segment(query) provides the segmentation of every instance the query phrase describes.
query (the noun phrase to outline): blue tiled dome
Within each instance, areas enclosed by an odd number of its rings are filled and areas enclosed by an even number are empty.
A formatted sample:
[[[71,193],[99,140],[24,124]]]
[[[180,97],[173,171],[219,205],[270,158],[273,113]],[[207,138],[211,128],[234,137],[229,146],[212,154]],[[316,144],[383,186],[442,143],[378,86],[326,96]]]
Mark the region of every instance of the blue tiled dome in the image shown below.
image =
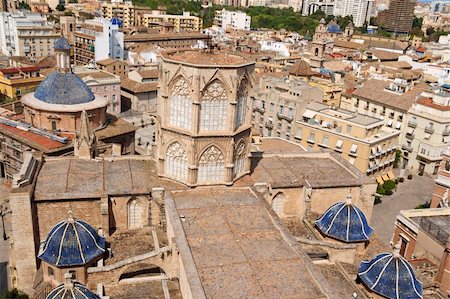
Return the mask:
[[[69,216],[69,219],[58,223],[50,232],[41,246],[41,251],[38,257],[48,263],[58,267],[85,265],[105,252],[105,239],[97,234],[96,230],[88,224],[80,220],[76,220]]]
[[[114,16],[111,20],[111,24],[116,25],[118,25],[120,27],[122,26],[122,22],[119,18],[115,17]]]
[[[88,288],[81,284],[77,282],[73,282],[68,286],[64,284],[60,285],[54,289],[47,295],[46,299],[98,299],[99,297],[88,289]]]
[[[349,196],[347,202],[339,202],[331,206],[315,223],[318,229],[324,234],[330,237],[346,242],[358,242],[367,241],[373,233],[373,229],[369,225],[365,216],[361,210],[350,202]]]
[[[327,30],[330,33],[341,33],[341,29],[339,25],[338,24],[333,22],[328,25]]]
[[[413,269],[406,259],[404,259],[398,252],[399,250],[397,246],[393,253],[384,253],[380,254],[370,261],[362,261],[359,268],[358,275],[367,287],[374,292],[385,297],[393,299],[419,299],[423,298],[422,283],[416,279]]]
[[[57,39],[56,38],[54,45],[54,49],[57,50],[70,50],[71,47],[68,41],[65,37],[61,37]]]
[[[66,73],[55,71],[40,83],[35,92],[34,97],[44,102],[52,104],[57,104],[70,105],[86,103],[94,100],[95,96],[90,89],[79,77],[72,73]]]

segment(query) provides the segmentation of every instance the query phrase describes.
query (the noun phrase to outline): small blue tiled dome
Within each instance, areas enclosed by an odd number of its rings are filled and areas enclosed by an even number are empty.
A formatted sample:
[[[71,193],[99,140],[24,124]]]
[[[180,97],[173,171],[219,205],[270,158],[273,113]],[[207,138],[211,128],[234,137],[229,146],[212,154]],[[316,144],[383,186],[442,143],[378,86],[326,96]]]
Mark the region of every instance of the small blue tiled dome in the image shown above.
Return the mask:
[[[329,24],[328,23],[327,31],[330,33],[341,33],[341,29],[339,25],[337,23],[333,22]]]
[[[373,229],[369,225],[365,216],[362,211],[351,203],[351,197],[347,196],[347,202],[339,202],[331,206],[315,223],[318,229],[324,234],[330,237],[346,242],[358,242],[367,241],[373,233]]]
[[[73,282],[68,285],[66,284],[62,284],[58,286],[54,289],[47,295],[46,299],[98,299],[99,297],[88,289],[88,288],[81,284],[77,282]]]
[[[119,18],[115,17],[114,16],[111,20],[111,24],[116,25],[118,25],[120,27],[122,26],[122,22]]]
[[[359,268],[358,275],[367,287],[374,292],[385,297],[393,299],[423,299],[422,283],[416,279],[413,269],[406,259],[399,255],[399,246],[394,249],[394,253],[384,253],[380,254],[370,261],[362,261]]]
[[[69,219],[58,223],[50,232],[45,240],[41,245],[41,251],[38,257],[48,263],[58,267],[85,265],[105,252],[105,239],[97,234],[96,230],[88,224],[82,221],[74,219],[69,214]]]
[[[55,71],[40,83],[35,92],[34,97],[41,101],[52,104],[57,104],[70,105],[86,103],[94,100],[95,96],[90,89],[79,77],[72,73],[66,73]]]
[[[57,50],[70,50],[71,47],[68,41],[65,37],[61,37],[57,39],[56,38],[54,45],[54,49]]]

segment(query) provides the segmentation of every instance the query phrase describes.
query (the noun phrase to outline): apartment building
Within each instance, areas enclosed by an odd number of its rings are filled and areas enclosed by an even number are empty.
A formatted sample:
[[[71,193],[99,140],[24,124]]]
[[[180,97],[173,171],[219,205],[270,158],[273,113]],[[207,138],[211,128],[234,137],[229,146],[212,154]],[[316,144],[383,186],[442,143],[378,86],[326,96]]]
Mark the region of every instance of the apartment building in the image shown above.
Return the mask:
[[[197,32],[201,30],[203,25],[203,21],[202,18],[195,16],[191,16],[189,12],[185,12],[181,15],[168,15],[161,11],[156,10],[149,14],[144,14],[141,19],[141,25],[151,29],[159,29],[162,23],[168,23],[172,25],[175,32],[188,32],[192,31]]]
[[[151,12],[152,10],[149,8],[144,7],[140,7],[133,5],[132,1],[115,1],[113,0],[109,2],[103,2],[101,6],[101,16],[106,19],[119,18],[123,23],[123,27],[128,28],[132,26],[137,26],[141,25],[140,20],[143,15]]]
[[[119,31],[119,24],[113,19],[112,21],[100,18],[91,20],[87,20],[82,24],[80,29],[74,32],[75,50],[75,65],[86,65],[93,61],[108,59],[118,59],[122,60],[124,57],[124,34]]]
[[[139,47],[143,45],[148,46],[155,46],[163,48],[180,49],[204,48],[208,42],[212,38],[205,34],[197,32],[184,32],[183,34],[175,33],[149,33],[129,35],[125,36],[124,40],[126,49],[133,49]]]
[[[87,66],[77,67],[73,68],[73,72],[84,81],[87,86],[96,94],[106,97],[108,100],[107,113],[112,114],[117,114],[121,112],[121,93],[120,88],[121,84],[121,80],[120,76],[111,73],[103,70],[98,69],[91,65],[92,66]]]
[[[44,78],[44,77],[40,75],[40,71],[39,67],[32,66],[30,67],[12,67],[0,69],[0,93],[12,99],[17,99],[23,94],[25,94],[34,91],[35,89]]]
[[[42,16],[38,13],[34,13],[27,11],[16,11],[18,12],[10,13],[6,12],[0,13],[0,44],[2,53],[9,56],[23,56],[30,57],[31,59],[49,56],[55,54],[53,53],[54,41],[60,36],[47,21],[46,17]]]
[[[403,165],[407,170],[412,171],[421,175],[425,173],[431,175],[437,174],[444,153],[448,145],[450,133],[450,92],[442,89],[436,93],[424,92],[414,105],[409,109],[407,119],[407,126],[404,140],[402,144],[403,154]]]
[[[363,27],[364,23],[370,21],[372,7],[373,5],[373,0],[335,0],[333,10],[333,15],[342,17],[351,16],[353,17],[353,24],[357,27]]]
[[[369,175],[378,175],[392,169],[395,158],[395,151],[398,146],[400,132],[394,129],[384,127],[383,120],[373,117],[337,108],[333,108],[322,103],[314,102],[308,105],[303,115],[302,119],[297,120],[297,130],[294,137],[305,148],[310,151],[314,151],[326,149],[335,151],[361,171]]]
[[[341,108],[353,111],[370,116],[383,119],[384,125],[394,129],[401,133],[400,139],[400,143],[403,143],[405,135],[405,130],[407,123],[407,115],[408,111],[412,106],[416,99],[424,89],[419,86],[411,87],[406,84],[406,80],[382,81],[383,80],[369,79],[362,86],[358,88],[345,99],[341,100]]]
[[[378,12],[377,22],[380,26],[384,27],[387,31],[393,32],[399,34],[407,34],[411,30],[414,18],[414,8],[416,4],[416,0],[391,0],[389,4],[389,9]]]
[[[307,105],[311,101],[321,101],[324,93],[318,88],[311,87],[302,80],[290,80],[269,76],[265,76],[260,79],[259,88],[255,93],[253,103],[253,112],[252,116],[253,122],[253,127],[258,131],[260,136],[267,137],[278,137],[292,141],[297,128],[296,120],[300,119]]]
[[[225,9],[215,11],[214,24],[217,26],[226,30],[250,30],[251,21],[251,17],[245,13],[240,11],[229,11]]]

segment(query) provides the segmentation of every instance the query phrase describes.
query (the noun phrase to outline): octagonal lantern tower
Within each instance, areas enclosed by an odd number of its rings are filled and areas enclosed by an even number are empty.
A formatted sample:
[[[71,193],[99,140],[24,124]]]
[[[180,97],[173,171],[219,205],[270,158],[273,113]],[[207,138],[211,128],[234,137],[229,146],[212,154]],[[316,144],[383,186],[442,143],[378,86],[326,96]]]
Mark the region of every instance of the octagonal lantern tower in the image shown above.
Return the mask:
[[[186,50],[162,53],[162,73],[160,79],[160,92],[158,102],[158,120],[159,124],[158,139],[158,166],[159,175],[191,186],[204,185],[225,184],[230,185],[238,178],[248,173],[250,169],[251,107],[251,97],[253,83],[255,63],[241,56],[213,50],[200,51],[196,50]]]

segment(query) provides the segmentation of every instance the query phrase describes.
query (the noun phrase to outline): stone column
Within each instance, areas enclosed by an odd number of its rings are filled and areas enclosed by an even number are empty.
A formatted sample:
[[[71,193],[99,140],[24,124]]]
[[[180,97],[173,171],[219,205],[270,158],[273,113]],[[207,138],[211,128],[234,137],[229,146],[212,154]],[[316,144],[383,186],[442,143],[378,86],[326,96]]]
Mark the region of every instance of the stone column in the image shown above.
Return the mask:
[[[102,197],[101,200],[100,204],[101,218],[101,225],[103,229],[103,231],[104,237],[108,237],[110,233],[110,228],[109,202],[109,198],[107,197]]]
[[[150,212],[151,210],[151,221],[150,225],[156,227],[165,227],[165,222],[164,204],[165,190],[164,188],[152,188],[151,194],[152,196]]]

